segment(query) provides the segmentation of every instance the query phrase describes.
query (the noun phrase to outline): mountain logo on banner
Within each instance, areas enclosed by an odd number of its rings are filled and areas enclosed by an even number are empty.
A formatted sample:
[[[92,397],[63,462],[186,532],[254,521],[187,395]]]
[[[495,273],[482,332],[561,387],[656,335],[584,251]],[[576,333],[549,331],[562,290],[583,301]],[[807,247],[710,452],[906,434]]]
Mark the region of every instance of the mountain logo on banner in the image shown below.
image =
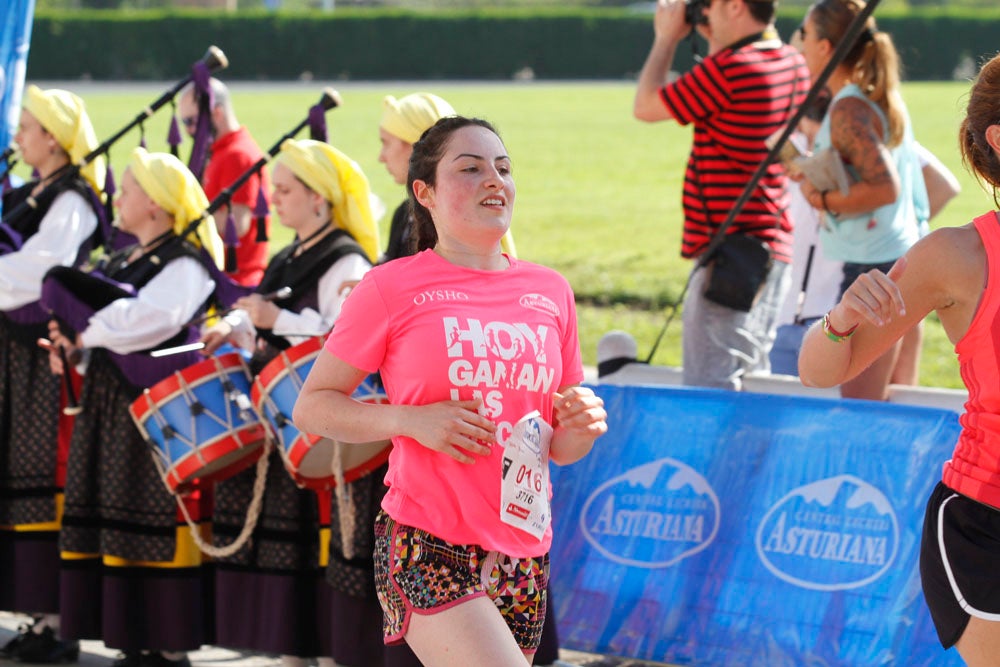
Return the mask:
[[[611,561],[630,566],[648,568],[665,568],[705,549],[715,538],[720,524],[720,506],[717,496],[706,479],[692,468],[674,459],[664,458],[631,469],[601,485],[586,500],[579,519],[582,533],[592,546]]]
[[[854,476],[841,475],[798,487],[781,498],[766,514],[759,525],[756,536],[756,548],[761,561],[775,575],[783,580],[806,589],[830,591],[857,588],[879,579],[893,563],[899,547],[899,530],[898,521],[890,502],[879,489]]]

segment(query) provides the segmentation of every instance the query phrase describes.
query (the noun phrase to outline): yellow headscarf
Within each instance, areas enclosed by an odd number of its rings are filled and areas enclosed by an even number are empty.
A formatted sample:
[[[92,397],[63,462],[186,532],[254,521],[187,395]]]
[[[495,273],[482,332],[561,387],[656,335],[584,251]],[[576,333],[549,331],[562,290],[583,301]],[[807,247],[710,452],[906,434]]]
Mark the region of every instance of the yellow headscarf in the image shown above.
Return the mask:
[[[138,146],[131,154],[128,168],[144,192],[161,208],[174,218],[173,231],[178,235],[184,233],[189,223],[201,217],[210,204],[200,185],[188,168],[177,157],[164,153],[150,153]],[[196,235],[188,235],[188,241],[197,247],[205,247],[217,265],[221,267],[224,255],[223,243],[218,233],[212,216],[206,215],[198,226]]]
[[[83,158],[98,147],[99,143],[86,111],[82,99],[69,91],[57,89],[43,90],[34,85],[28,85],[23,104],[24,109],[37,119],[44,129],[52,135],[69,156],[71,163],[78,166]],[[104,186],[105,166],[103,157],[99,156],[80,170],[81,174],[98,194],[102,193]]]
[[[443,117],[456,115],[456,112],[448,102],[438,96],[428,93],[413,93],[397,100],[394,96],[386,96],[383,101],[383,113],[380,126],[389,133],[411,144],[415,143],[425,131]]]
[[[283,142],[275,163],[285,165],[311,189],[331,204],[333,221],[336,226],[347,231],[364,250],[373,263],[377,261],[379,250],[378,229],[371,210],[370,201],[370,189],[367,179],[357,164],[342,152],[327,143],[313,140],[289,140]]]

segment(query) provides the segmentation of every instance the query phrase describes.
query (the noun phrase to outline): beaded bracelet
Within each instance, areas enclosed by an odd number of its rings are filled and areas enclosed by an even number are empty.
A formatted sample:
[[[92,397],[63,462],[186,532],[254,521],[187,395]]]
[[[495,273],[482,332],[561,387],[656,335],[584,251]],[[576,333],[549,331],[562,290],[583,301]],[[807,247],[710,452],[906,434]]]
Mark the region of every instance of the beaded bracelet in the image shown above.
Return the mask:
[[[824,211],[831,215],[835,217],[839,216],[839,213],[831,210],[828,205],[826,199],[827,194],[829,190],[824,190],[820,192],[822,207]]]
[[[852,336],[858,327],[858,323],[849,328],[846,332],[840,332],[833,328],[830,322],[829,313],[828,313],[823,316],[822,327],[825,334],[830,340],[836,343],[842,342]]]

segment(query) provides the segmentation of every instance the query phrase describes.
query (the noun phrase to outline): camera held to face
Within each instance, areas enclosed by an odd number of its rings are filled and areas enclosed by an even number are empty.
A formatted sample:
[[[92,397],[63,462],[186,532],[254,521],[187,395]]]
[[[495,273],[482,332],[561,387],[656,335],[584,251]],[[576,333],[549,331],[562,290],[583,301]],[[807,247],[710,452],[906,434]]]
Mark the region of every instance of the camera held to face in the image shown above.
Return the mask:
[[[685,22],[692,26],[703,25],[707,25],[708,21],[704,14],[704,10],[708,9],[711,0],[686,0],[685,13]]]

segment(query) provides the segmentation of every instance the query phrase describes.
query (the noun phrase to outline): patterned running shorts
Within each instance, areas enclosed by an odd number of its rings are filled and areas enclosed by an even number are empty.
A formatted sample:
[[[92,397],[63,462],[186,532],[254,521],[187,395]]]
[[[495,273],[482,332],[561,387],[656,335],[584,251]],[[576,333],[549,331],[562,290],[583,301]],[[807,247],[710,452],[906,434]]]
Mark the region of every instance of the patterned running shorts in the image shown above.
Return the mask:
[[[379,512],[375,524],[375,576],[378,595],[383,610],[385,644],[402,642],[413,610],[441,611],[459,602],[485,595],[495,602],[521,650],[530,652],[536,650],[540,641],[545,616],[549,563],[548,554],[540,557],[515,559],[471,545],[454,545],[420,529],[396,523],[384,512]]]

